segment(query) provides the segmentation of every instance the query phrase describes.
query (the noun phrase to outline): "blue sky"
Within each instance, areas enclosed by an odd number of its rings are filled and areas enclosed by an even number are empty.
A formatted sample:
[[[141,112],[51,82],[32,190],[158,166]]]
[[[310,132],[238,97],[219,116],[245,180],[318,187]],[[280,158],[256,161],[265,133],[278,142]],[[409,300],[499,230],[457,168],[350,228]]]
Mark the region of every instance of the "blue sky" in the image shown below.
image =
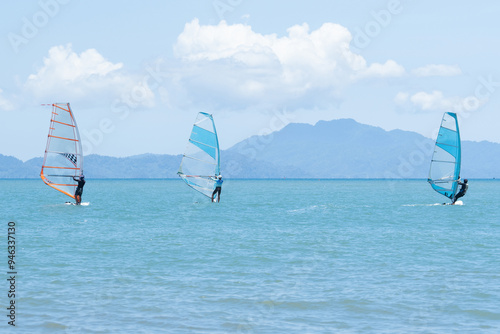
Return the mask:
[[[313,0],[309,1],[214,0],[198,1],[149,1],[126,4],[115,1],[42,0],[2,4],[0,14],[0,111],[2,118],[0,136],[0,153],[26,159],[43,155],[51,111],[41,103],[70,102],[78,122],[86,154],[125,156],[144,153],[179,154],[183,151],[197,112],[204,111],[214,114],[222,148],[227,148],[249,136],[278,130],[290,122],[314,123],[320,120],[347,118],[389,130],[396,129],[415,131],[432,138],[445,111],[458,112],[463,140],[500,142],[500,70],[498,64],[500,49],[498,41],[500,3],[492,1],[479,2],[390,0],[358,1]]]

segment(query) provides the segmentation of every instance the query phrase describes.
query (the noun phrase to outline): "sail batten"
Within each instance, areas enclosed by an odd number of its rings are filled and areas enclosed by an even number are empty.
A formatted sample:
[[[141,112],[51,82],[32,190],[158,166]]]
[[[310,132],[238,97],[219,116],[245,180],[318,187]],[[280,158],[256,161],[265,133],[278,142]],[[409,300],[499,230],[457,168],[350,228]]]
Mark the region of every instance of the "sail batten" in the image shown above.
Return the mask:
[[[432,162],[446,163],[455,164],[455,161],[451,161],[439,160],[432,160]]]
[[[74,199],[75,190],[77,186],[77,182],[73,180],[73,177],[83,175],[83,157],[81,141],[77,125],[69,103],[54,103],[52,111],[46,147],[40,176],[47,185]]]
[[[200,144],[204,146],[206,146],[214,149],[218,148],[216,146],[212,146],[208,145],[205,143],[198,141],[194,140],[190,138],[189,141],[193,143]]]
[[[44,166],[45,169],[67,169],[78,170],[81,168],[75,167],[76,168],[70,167],[65,167],[49,166]]]
[[[185,183],[193,189],[210,198],[214,189],[215,183],[215,176],[219,174],[220,170],[219,145],[214,121],[211,114],[200,112],[197,117],[192,129],[185,152],[182,159],[178,174]]]
[[[76,139],[68,138],[56,136],[50,135],[48,135],[48,137],[60,139],[64,140],[75,141],[79,141]],[[55,128],[50,129],[53,130],[55,130]]]
[[[185,158],[194,160],[209,164],[216,166],[217,166],[217,163],[212,161],[204,160],[189,156],[184,155],[183,157]]]
[[[454,113],[446,112],[443,117],[436,141],[430,168],[428,180],[434,190],[443,195],[453,200],[458,188],[458,182],[460,174],[461,160],[461,146],[457,115]]]
[[[57,121],[54,121],[54,123],[56,123],[72,127],[76,127],[73,125]]]

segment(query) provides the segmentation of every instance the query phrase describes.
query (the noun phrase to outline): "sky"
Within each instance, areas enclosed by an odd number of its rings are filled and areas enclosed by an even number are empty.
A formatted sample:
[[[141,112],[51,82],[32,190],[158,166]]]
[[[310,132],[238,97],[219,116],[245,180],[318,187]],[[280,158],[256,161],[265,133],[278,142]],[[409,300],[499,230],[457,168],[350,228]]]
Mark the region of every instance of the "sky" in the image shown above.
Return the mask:
[[[434,137],[444,112],[457,112],[463,140],[500,142],[500,45],[498,35],[500,28],[500,1],[487,1],[343,0],[275,1],[245,0],[152,1],[134,2],[114,1],[41,0],[1,3],[0,11],[0,153],[26,160],[44,155],[51,109],[42,103],[70,102],[80,130],[85,154],[97,154],[121,157],[145,153],[180,154],[184,151],[196,114],[201,111],[214,114],[221,148],[225,149],[252,135],[266,135],[291,123],[315,123],[320,120],[347,118],[388,130],[399,129],[417,132],[429,138]]]

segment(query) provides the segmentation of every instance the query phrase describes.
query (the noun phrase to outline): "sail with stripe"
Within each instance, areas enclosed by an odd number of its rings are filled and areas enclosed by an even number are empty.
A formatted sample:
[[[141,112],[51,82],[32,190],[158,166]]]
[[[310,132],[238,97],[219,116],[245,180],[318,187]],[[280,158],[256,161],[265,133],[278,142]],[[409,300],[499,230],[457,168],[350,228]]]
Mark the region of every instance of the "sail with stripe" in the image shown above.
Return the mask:
[[[436,141],[430,168],[428,180],[434,190],[452,200],[457,193],[461,164],[461,145],[458,121],[456,113],[446,112],[443,116],[441,124]]]
[[[77,182],[73,180],[73,176],[79,176],[83,174],[83,158],[81,141],[77,125],[69,103],[55,103],[51,105],[52,107],[52,113],[47,141],[43,163],[40,175],[44,183],[72,198],[75,198],[74,194],[77,186]]]
[[[200,112],[197,117],[192,129],[185,152],[182,159],[178,174],[186,184],[207,197],[211,198],[215,185],[215,176],[220,175],[220,167],[219,144],[215,124],[211,114]]]

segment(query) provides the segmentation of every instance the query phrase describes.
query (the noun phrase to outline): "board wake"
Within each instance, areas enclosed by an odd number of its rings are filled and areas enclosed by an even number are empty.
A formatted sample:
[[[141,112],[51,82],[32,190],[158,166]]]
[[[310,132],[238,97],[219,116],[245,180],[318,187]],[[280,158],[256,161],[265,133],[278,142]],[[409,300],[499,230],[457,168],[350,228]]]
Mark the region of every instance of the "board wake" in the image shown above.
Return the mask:
[[[439,206],[448,205],[452,205],[452,203],[436,203],[432,204],[405,204],[401,206],[408,207],[427,206]],[[461,206],[465,204],[461,201],[461,200],[457,200],[454,205]]]

